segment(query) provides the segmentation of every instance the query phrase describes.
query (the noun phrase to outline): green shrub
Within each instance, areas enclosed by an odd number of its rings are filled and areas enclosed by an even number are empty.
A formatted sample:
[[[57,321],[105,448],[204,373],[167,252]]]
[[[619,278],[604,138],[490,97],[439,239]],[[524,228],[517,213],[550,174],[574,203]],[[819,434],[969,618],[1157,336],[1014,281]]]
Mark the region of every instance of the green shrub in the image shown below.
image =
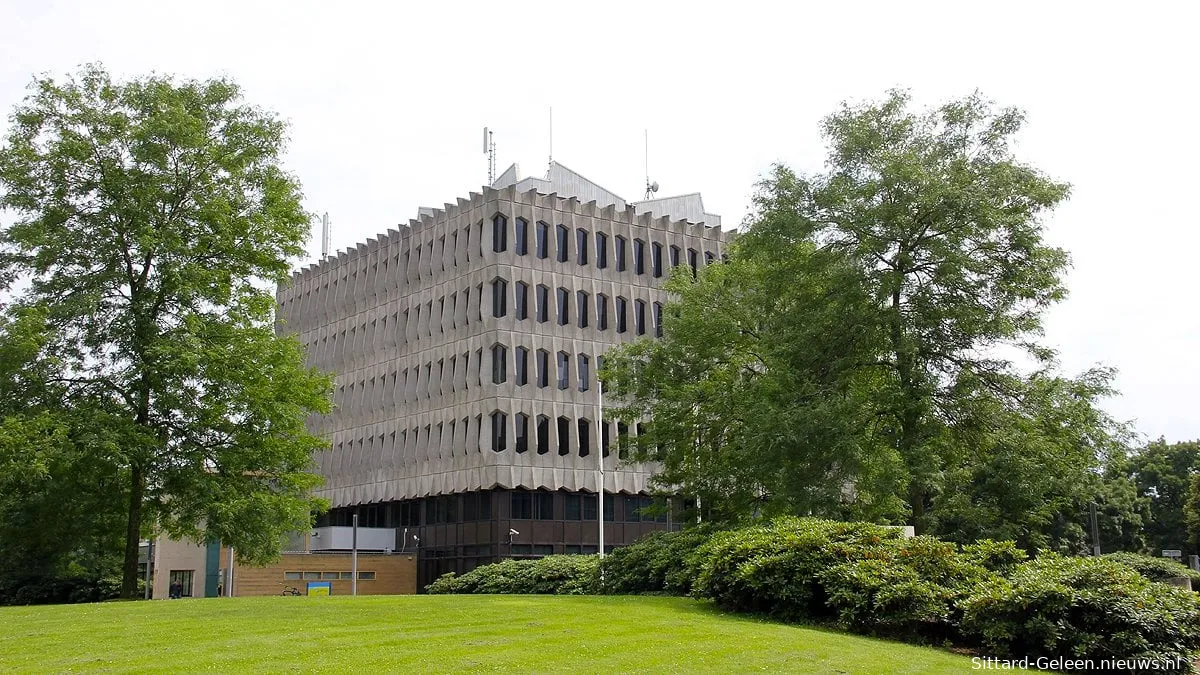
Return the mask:
[[[460,576],[453,573],[444,575],[425,588],[427,592],[433,594],[542,594],[575,595],[590,594],[598,591],[599,558],[593,555],[555,555],[538,559],[518,560],[509,560],[481,566]]]
[[[1044,554],[1017,567],[1008,578],[996,577],[979,585],[960,605],[963,613],[961,627],[965,634],[978,641],[988,655],[1007,658],[1040,657],[1087,658],[1097,662],[1106,658],[1145,658],[1182,664],[1186,670],[1193,652],[1200,646],[1200,606],[1194,593],[1151,581],[1114,560],[1094,557],[1071,558],[1053,554]]]
[[[47,577],[43,576],[18,576],[0,578],[0,605],[35,605],[98,602],[119,597],[121,580],[108,577],[74,576]]]
[[[905,539],[887,539],[859,550],[856,559],[832,566],[818,574],[829,608],[834,611],[839,625],[855,631],[915,638],[945,639],[954,635],[957,616],[954,604],[967,595],[974,586],[994,574],[960,554],[952,544],[927,536]]]
[[[765,525],[716,534],[696,551],[697,573],[692,595],[711,598],[727,609],[769,614],[786,619],[819,619],[833,616],[820,577],[821,573],[836,565],[859,559],[863,548],[876,546],[886,540],[901,539],[901,530],[862,523],[847,523],[805,518],[783,518]]]
[[[999,541],[985,539],[961,547],[962,555],[969,561],[986,569],[1006,576],[1012,572],[1017,566],[1028,558],[1026,551],[1020,548],[1012,541]]]
[[[650,533],[631,545],[615,549],[610,555],[606,556],[600,566],[602,577],[602,592],[612,594],[663,593],[677,595],[686,595],[690,592],[695,575],[688,562],[696,549],[709,540],[714,530],[708,527],[698,527],[673,532],[658,531]]]
[[[1167,581],[1173,578],[1185,577],[1190,579],[1194,590],[1200,591],[1200,573],[1172,560],[1127,552],[1118,552],[1100,556],[1106,559],[1113,560],[1129,567],[1151,581]]]

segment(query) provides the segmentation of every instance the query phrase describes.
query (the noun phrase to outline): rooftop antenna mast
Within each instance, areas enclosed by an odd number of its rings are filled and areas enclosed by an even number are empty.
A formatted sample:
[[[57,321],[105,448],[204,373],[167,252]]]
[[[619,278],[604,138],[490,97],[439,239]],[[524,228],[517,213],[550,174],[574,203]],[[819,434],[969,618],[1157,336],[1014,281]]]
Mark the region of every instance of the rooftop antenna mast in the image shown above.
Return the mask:
[[[491,186],[495,180],[495,145],[492,132],[485,125],[483,136],[483,152],[488,155],[488,185]]]
[[[644,130],[645,138],[645,151],[644,149],[646,186],[645,195],[644,199],[648,200],[652,199],[653,195],[659,190],[659,186],[657,182],[651,182],[648,169],[648,130]]]
[[[325,212],[322,217],[321,221],[322,225],[322,239],[321,260],[323,261],[329,257],[331,226],[330,220],[328,212]]]
[[[548,167],[546,177],[549,180],[550,168],[554,163],[553,158],[553,116],[552,105],[549,108],[549,146]]]

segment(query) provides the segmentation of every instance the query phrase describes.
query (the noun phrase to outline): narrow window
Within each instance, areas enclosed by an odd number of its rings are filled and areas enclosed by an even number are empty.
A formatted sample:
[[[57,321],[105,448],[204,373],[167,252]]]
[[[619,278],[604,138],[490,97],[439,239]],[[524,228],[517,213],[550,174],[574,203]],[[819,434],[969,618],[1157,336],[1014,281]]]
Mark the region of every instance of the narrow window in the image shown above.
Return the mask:
[[[515,430],[515,451],[522,454],[528,450],[528,439],[527,435],[528,429],[528,416],[523,413],[517,413],[514,418]]]
[[[528,285],[524,282],[517,281],[515,285],[515,313],[516,319],[521,320],[527,319],[528,315],[527,308],[527,303]]]
[[[515,381],[516,385],[521,386],[526,385],[528,381],[527,372],[528,348],[519,346],[515,350]]]
[[[633,243],[634,273],[640,275],[645,273],[644,264],[645,243],[639,239],[635,239]]]
[[[536,223],[536,255],[538,259],[546,259],[548,256],[548,234],[549,225],[543,222]]]
[[[589,357],[584,354],[578,354],[577,359],[577,366],[579,381],[579,391],[588,391],[590,384]]]
[[[567,325],[569,318],[569,291],[561,287],[557,289],[557,321],[558,325]]]
[[[626,456],[626,448],[629,442],[629,428],[627,423],[623,422],[618,422],[617,426],[618,454],[619,459],[624,459]]]
[[[653,317],[655,337],[662,337],[663,333],[663,305],[656,301],[653,305]]]
[[[528,251],[527,243],[527,238],[528,222],[522,218],[515,219],[515,237],[514,246],[516,254],[522,256],[527,255]]]
[[[605,458],[609,455],[611,442],[610,433],[610,424],[606,422],[601,424],[601,444],[602,454]]]
[[[567,262],[569,254],[568,251],[568,245],[569,229],[564,225],[560,224],[556,226],[557,262]]]
[[[596,236],[596,250],[595,255],[597,268],[602,269],[607,268],[608,264],[607,257],[607,247],[608,238],[606,234],[597,231]]]
[[[687,255],[688,263],[691,268],[693,276],[696,277],[698,264],[697,257],[697,250],[689,248],[687,251]]]
[[[706,265],[710,265],[714,262],[715,258],[714,254],[707,250],[704,254],[705,262]]]
[[[576,307],[578,328],[587,328],[589,324],[589,311],[590,303],[589,294],[584,291],[577,291],[577,298]]]
[[[549,291],[548,287],[539,284],[536,288],[536,318],[539,323],[545,323],[548,319],[548,311]]]
[[[498,344],[493,346],[492,351],[493,366],[492,377],[493,384],[501,384],[507,381],[506,364],[507,358],[507,348],[503,345]]]
[[[563,390],[568,389],[570,380],[569,365],[569,354],[560,351],[557,355],[558,379],[558,389]]]
[[[616,327],[616,332],[621,335],[627,331],[627,299],[618,296],[615,301]]]
[[[549,492],[539,491],[533,493],[534,507],[534,518],[542,520],[553,520],[554,516],[553,509],[553,493]],[[540,547],[534,546],[534,553],[541,553]],[[553,553],[553,546],[546,546],[550,550],[545,553]]]
[[[614,240],[616,270],[619,272],[626,270],[626,239],[618,235]]]
[[[501,279],[495,279],[492,284],[493,316],[497,318],[504,317],[507,312],[507,284],[505,280]]]
[[[604,294],[597,294],[596,299],[596,304],[597,326],[599,330],[603,331],[608,329],[608,297]]]
[[[496,452],[503,452],[506,448],[506,423],[507,417],[505,413],[498,411],[492,413],[491,417],[492,429],[492,449]]]
[[[663,276],[663,266],[662,245],[656,242],[651,244],[651,256],[652,272],[653,276],[657,278]]]
[[[587,457],[590,453],[590,422],[586,419],[579,419],[577,422],[579,441],[579,457]]]
[[[545,350],[539,349],[536,353],[536,369],[537,387],[544,388],[548,386],[548,359],[549,353]]]
[[[538,454],[547,454],[549,451],[549,417],[544,415],[537,416],[536,432],[537,436],[536,441]]]
[[[669,258],[670,266],[673,268],[680,264],[680,248],[672,244],[669,248]]]
[[[558,442],[558,455],[564,456],[569,454],[569,448],[570,420],[566,417],[559,417],[557,420]]]
[[[512,519],[532,519],[532,494],[522,491],[515,491],[511,493],[511,513],[510,515]]]
[[[501,215],[496,215],[493,219],[493,251],[498,253],[507,251],[507,220],[505,216]]]
[[[645,302],[641,300],[635,300],[634,309],[635,333],[638,335],[644,335],[646,331],[645,320]]]
[[[577,265],[588,265],[588,232],[581,228],[576,231]]]

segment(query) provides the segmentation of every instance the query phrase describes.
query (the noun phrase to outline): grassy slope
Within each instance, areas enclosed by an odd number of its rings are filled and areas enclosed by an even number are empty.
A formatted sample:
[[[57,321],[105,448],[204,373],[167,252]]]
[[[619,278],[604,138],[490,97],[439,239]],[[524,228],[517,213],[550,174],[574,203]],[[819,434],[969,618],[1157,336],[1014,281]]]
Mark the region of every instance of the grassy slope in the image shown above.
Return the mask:
[[[60,672],[72,670],[141,671],[397,671],[513,670],[518,671],[785,671],[790,672],[911,673],[962,672],[971,668],[971,659],[940,651],[826,631],[763,622],[719,613],[703,603],[679,598],[504,596],[292,597],[166,601],[0,609],[0,620],[6,639],[0,642],[0,672]]]

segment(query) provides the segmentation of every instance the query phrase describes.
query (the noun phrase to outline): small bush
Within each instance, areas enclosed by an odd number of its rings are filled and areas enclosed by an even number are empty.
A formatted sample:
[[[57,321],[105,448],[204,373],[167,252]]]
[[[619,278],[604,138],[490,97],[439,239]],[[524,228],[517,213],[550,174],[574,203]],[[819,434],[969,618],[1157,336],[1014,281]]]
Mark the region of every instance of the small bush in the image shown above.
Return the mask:
[[[901,539],[901,530],[864,523],[847,523],[804,518],[782,518],[767,525],[718,533],[696,551],[698,577],[693,586],[692,595],[711,598],[727,609],[769,614],[786,619],[819,619],[833,616],[820,576],[825,570],[840,564],[860,559],[862,549],[878,546],[882,541]]]
[[[1200,604],[1193,593],[1150,581],[1117,561],[1101,558],[1071,558],[1053,554],[1046,554],[1018,566],[1008,578],[996,577],[980,585],[960,604],[963,613],[961,627],[966,634],[979,642],[989,655],[1008,658],[1039,657],[1085,658],[1093,660],[1143,658],[1175,663],[1188,670],[1192,653],[1200,646]]]
[[[997,541],[984,539],[961,547],[962,554],[967,560],[988,570],[1006,576],[1014,571],[1017,566],[1028,558],[1027,553],[1012,541]]]
[[[834,610],[839,626],[859,632],[941,640],[954,636],[956,621],[955,603],[968,595],[972,587],[994,574],[959,553],[954,545],[931,537],[922,536],[906,539],[888,539],[860,550],[858,559],[835,565],[818,574],[830,609]]]
[[[425,588],[427,592],[433,594],[541,594],[574,595],[590,594],[598,591],[599,558],[593,555],[555,555],[538,559],[520,560],[509,560],[481,566],[460,576],[451,573],[444,575]]]
[[[1200,591],[1200,573],[1172,560],[1127,552],[1118,552],[1100,556],[1106,559],[1116,561],[1129,567],[1151,581],[1159,581],[1164,582],[1174,578],[1185,577],[1190,579],[1194,590]]]
[[[689,567],[689,560],[696,549],[709,540],[713,531],[710,527],[697,527],[674,532],[655,531],[643,537],[631,545],[615,549],[611,554],[605,557],[600,567],[602,574],[602,592],[612,594],[663,593],[677,595],[686,595],[690,592],[695,572]]]

